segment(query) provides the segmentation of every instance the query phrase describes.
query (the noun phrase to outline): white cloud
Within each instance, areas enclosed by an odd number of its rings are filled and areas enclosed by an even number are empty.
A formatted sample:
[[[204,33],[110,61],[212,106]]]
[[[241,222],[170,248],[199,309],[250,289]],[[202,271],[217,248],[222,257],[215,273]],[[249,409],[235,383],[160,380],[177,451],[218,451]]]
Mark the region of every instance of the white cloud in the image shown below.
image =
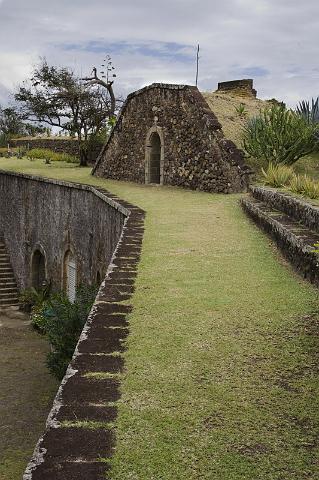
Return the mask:
[[[49,61],[59,65],[69,65],[79,71],[88,72],[94,64],[99,65],[104,53],[103,47],[100,52],[88,47],[93,44],[105,45],[105,53],[113,49],[112,56],[118,75],[116,88],[124,93],[153,81],[164,81],[193,83],[195,74],[195,45],[200,42],[200,88],[215,89],[218,81],[232,79],[241,72],[250,71],[259,72],[255,85],[261,97],[277,97],[288,102],[294,102],[299,99],[318,95],[317,44],[317,35],[319,24],[319,1],[309,0],[305,3],[295,0],[232,0],[225,2],[206,0],[163,0],[157,3],[146,0],[123,0],[111,4],[103,0],[71,0],[67,2],[63,0],[29,0],[26,7],[26,0],[0,0],[0,93],[5,87],[10,89],[28,73],[37,56],[46,55]],[[180,52],[186,55],[177,54],[174,44],[180,45]],[[194,62],[185,57],[193,55]],[[76,47],[66,49],[67,44]]]

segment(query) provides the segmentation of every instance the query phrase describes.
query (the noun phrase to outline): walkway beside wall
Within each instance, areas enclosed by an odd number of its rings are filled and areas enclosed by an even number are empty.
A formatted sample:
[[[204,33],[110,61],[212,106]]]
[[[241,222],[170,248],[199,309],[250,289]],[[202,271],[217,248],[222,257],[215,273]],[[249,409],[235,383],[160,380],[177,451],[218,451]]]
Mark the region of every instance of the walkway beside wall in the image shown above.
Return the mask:
[[[50,409],[59,384],[50,374],[45,364],[46,356],[49,349],[48,342],[31,328],[28,315],[10,308],[8,309],[0,309],[0,370],[1,374],[0,391],[0,480],[20,480],[38,439],[45,427],[46,418]]]
[[[298,276],[282,257],[271,241],[245,215],[238,203],[239,195],[214,195],[166,187],[141,186],[123,182],[113,182],[89,177],[89,170],[57,166],[49,169],[39,162],[5,162],[11,168],[28,169],[30,173],[46,175],[102,186],[146,211],[143,247],[132,302],[133,309],[128,318],[127,349],[124,353],[125,371],[120,375],[122,396],[116,403],[118,410],[116,422],[116,451],[112,461],[112,480],[161,478],[167,480],[186,480],[199,478],[203,480],[288,479],[308,480],[318,475],[318,449],[316,430],[319,424],[319,390],[316,378],[319,320],[318,313],[318,290]]]

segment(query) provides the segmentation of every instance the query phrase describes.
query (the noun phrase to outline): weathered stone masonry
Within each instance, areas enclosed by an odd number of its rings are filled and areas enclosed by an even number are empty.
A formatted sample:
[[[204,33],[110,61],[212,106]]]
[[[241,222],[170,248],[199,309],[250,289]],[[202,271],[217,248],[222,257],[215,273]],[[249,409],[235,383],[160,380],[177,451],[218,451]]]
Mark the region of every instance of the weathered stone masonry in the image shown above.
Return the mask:
[[[103,278],[115,247],[119,239],[126,216],[125,210],[119,205],[114,206],[111,200],[99,193],[97,189],[89,186],[39,178],[26,175],[6,172],[0,172],[0,237],[4,237],[19,289],[30,287],[32,283],[31,272],[32,257],[35,251],[40,251],[45,257],[46,278],[55,290],[61,290],[62,284],[64,255],[70,250],[74,253],[77,269],[77,283],[91,284],[96,282],[98,277]]]
[[[143,235],[144,212],[136,207],[99,188],[31,177],[24,175],[3,173],[0,191],[3,199],[4,188],[12,184],[11,192],[15,192],[20,183],[23,193],[40,193],[44,187],[49,201],[54,208],[62,201],[73,199],[75,203],[67,206],[76,208],[79,222],[86,220],[84,227],[95,222],[96,218],[101,215],[102,222],[106,220],[106,228],[112,229],[110,213],[109,209],[113,209],[116,217],[121,218],[114,231],[120,234],[114,239],[112,255],[105,266],[106,274],[76,348],[73,358],[59,389],[47,421],[46,430],[39,440],[23,478],[27,480],[106,480],[108,467],[104,459],[112,456],[115,445],[115,437],[111,422],[115,421],[117,414],[116,402],[120,396],[118,374],[123,370],[123,358],[122,354],[125,349],[125,339],[129,332],[127,315],[132,311],[132,306],[128,302],[134,291],[134,285],[141,251]],[[62,208],[54,216],[56,223],[66,214]],[[17,211],[23,210],[27,203],[19,203]],[[20,213],[18,219],[22,222],[28,219]],[[92,196],[97,198],[100,203],[90,203]],[[79,223],[79,227],[85,240],[85,231]],[[88,249],[85,254],[88,258],[93,252]],[[32,223],[34,229],[38,228],[36,219]],[[57,194],[59,198],[55,204],[53,197]],[[21,199],[16,192],[15,199]],[[105,208],[106,213],[104,218],[102,212]],[[85,212],[80,212],[82,206]],[[31,227],[26,225],[26,231]]]
[[[218,88],[217,92],[222,92],[227,93],[234,94],[245,97],[245,96],[252,97],[256,98],[257,92],[253,87],[253,79],[242,79],[240,80],[235,80],[223,82],[218,82]]]
[[[279,247],[298,272],[302,274],[304,278],[319,286],[319,256],[315,251],[314,244],[319,243],[319,208],[316,206],[294,197],[288,193],[279,192],[274,189],[261,187],[250,187],[251,196],[243,197],[241,200],[242,207],[253,220],[274,238]]]
[[[224,138],[219,122],[196,87],[180,85],[153,84],[129,95],[122,109],[117,122],[93,169],[93,175],[122,180],[127,180],[142,183],[156,183],[179,186],[206,191],[230,193],[246,190],[248,183],[247,168],[244,163],[242,154],[231,141]],[[159,168],[158,180],[152,181],[152,159],[158,156]],[[154,146],[154,137],[160,146],[158,151]]]

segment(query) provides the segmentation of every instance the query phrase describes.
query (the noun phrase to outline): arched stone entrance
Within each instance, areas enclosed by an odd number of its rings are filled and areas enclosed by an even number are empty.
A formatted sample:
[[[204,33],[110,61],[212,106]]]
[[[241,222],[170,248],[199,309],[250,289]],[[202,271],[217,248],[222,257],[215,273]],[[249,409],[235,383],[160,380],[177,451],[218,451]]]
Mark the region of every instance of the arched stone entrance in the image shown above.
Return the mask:
[[[63,288],[67,295],[67,296],[72,303],[75,301],[76,293],[77,278],[76,263],[73,253],[69,249],[65,254],[64,258],[63,271]]]
[[[164,145],[162,129],[156,126],[151,128],[148,133],[146,140],[145,165],[145,183],[163,184],[163,174],[164,152]]]
[[[45,257],[43,253],[38,249],[36,250],[35,250],[32,256],[31,272],[32,276],[32,286],[37,290],[38,290],[44,287],[46,279]]]

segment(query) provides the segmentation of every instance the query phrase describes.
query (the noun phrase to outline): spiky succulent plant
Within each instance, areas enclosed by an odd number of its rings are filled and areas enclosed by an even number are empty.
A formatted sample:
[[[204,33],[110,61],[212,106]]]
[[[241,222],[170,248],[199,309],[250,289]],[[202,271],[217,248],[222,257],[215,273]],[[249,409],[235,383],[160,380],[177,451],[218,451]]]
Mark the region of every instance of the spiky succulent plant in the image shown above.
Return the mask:
[[[301,116],[309,123],[319,123],[319,96],[315,99],[312,98],[311,103],[308,101],[302,101],[297,105],[296,112]]]

